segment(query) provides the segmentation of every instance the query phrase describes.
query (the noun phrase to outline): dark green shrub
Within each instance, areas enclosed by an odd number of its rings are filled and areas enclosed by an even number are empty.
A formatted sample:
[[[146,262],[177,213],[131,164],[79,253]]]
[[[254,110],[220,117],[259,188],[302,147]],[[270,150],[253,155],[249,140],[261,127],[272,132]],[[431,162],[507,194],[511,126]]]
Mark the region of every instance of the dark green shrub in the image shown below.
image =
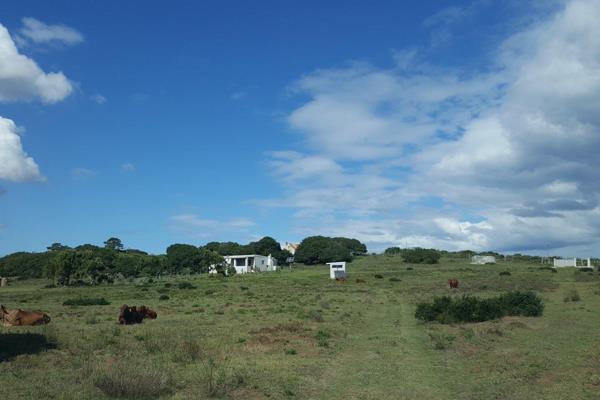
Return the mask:
[[[505,315],[535,317],[542,315],[544,308],[542,299],[536,294],[530,291],[525,292],[513,291],[500,296],[500,301],[504,309]]]
[[[176,286],[180,289],[194,289],[197,287],[195,286],[189,282],[181,282]]]
[[[415,248],[413,249],[406,249],[402,250],[401,254],[404,261],[409,263],[426,264],[437,264],[441,256],[440,252],[434,249]]]
[[[401,280],[401,279],[396,277],[393,277],[389,278],[389,281],[392,282],[400,282]]]
[[[512,274],[508,271],[503,271],[498,274],[501,276],[509,276]]]
[[[409,266],[409,267],[406,268],[406,270],[410,270],[408,271],[413,270],[414,270],[414,268]]]
[[[172,284],[167,282],[167,283],[164,284],[165,289],[166,288],[170,288],[172,285]]]
[[[108,305],[111,303],[104,298],[90,298],[81,297],[69,299],[63,302],[63,306],[82,306],[103,305]]]
[[[425,321],[437,321],[441,323],[476,322],[480,322],[500,318],[507,315],[516,316],[538,316],[542,315],[544,307],[541,298],[532,292],[522,292],[516,291],[504,294],[498,297],[483,299],[471,296],[464,296],[460,298],[452,298],[448,296],[434,297],[433,303],[419,303],[415,312],[415,318]]]
[[[379,279],[383,279],[383,275],[379,274],[376,274],[375,273],[374,278]]]
[[[164,294],[160,296],[159,299],[160,300],[168,300],[171,298],[168,295]]]
[[[249,290],[249,287],[245,286],[240,286],[240,288],[242,291],[246,291]]]
[[[583,272],[593,272],[594,270],[593,268],[587,267],[582,267],[578,269],[578,271]]]

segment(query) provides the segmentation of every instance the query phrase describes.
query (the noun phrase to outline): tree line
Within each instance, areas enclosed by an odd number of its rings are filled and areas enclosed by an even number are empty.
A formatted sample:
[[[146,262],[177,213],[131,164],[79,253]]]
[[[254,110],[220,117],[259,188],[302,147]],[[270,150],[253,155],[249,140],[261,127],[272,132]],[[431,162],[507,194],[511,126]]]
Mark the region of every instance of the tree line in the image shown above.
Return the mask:
[[[233,255],[254,254],[274,257],[280,265],[286,263],[293,255],[286,250],[273,238],[266,236],[259,240],[244,245],[234,242],[211,242],[201,246],[186,244],[173,244],[168,247],[165,254],[155,255],[136,249],[126,249],[119,238],[111,237],[100,246],[86,244],[71,248],[58,242],[50,245],[45,252],[18,252],[0,258],[0,276],[18,277],[22,279],[39,278],[52,279],[56,285],[77,285],[110,283],[117,279],[124,279],[145,276],[206,273],[211,265],[216,265],[218,272],[224,272],[227,267],[224,263],[224,256]],[[303,240],[296,252],[295,261],[309,265],[333,261],[350,261],[352,257],[366,253],[366,246],[355,239],[314,236]]]

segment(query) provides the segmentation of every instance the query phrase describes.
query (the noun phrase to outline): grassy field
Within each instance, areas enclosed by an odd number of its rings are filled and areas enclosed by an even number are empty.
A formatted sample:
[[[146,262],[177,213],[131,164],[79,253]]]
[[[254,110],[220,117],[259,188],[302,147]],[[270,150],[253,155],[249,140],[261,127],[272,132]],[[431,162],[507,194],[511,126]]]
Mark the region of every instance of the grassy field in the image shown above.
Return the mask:
[[[10,308],[16,307],[47,312],[53,320],[48,326],[24,328],[0,328],[0,399],[77,399],[138,398],[199,399],[212,397],[238,399],[594,399],[600,398],[600,275],[566,268],[556,273],[539,269],[540,265],[507,263],[490,266],[471,266],[465,261],[443,259],[438,266],[406,265],[397,258],[368,255],[349,264],[350,281],[343,283],[328,280],[328,269],[323,266],[227,278],[185,277],[81,288],[44,288],[46,281],[19,282],[0,290],[0,302]],[[514,289],[533,290],[541,295],[547,308],[540,318],[510,317],[495,321],[472,324],[448,325],[418,323],[414,317],[415,304],[441,294],[490,296]],[[134,326],[117,325],[118,308],[123,303],[149,306],[158,312],[158,319]],[[63,301],[81,296],[107,299],[111,305],[85,306],[64,306]],[[446,285],[447,278],[458,278],[462,286],[453,294]],[[196,288],[178,289],[178,282],[190,281]],[[512,274],[500,277],[500,271],[508,271]],[[365,279],[366,283],[355,283],[355,278]]]

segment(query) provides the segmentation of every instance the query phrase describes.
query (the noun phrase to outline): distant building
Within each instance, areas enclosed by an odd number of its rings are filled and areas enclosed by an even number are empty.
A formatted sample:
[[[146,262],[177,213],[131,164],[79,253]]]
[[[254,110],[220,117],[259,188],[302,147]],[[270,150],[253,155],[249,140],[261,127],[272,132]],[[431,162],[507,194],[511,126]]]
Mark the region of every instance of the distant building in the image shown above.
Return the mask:
[[[579,259],[575,258],[569,259],[564,259],[554,258],[553,261],[553,266],[556,267],[592,267],[591,260],[590,258],[584,259]]]
[[[478,255],[473,255],[471,259],[471,264],[477,264],[481,265],[488,264],[495,264],[496,260],[494,256]]]
[[[228,265],[233,266],[238,274],[242,274],[250,272],[258,272],[275,271],[277,268],[277,260],[273,257],[271,255],[265,256],[253,254],[254,255],[236,255],[224,256],[225,262]]]
[[[286,250],[288,250],[293,256],[299,246],[299,244],[297,244],[291,243],[286,241],[283,249]]]

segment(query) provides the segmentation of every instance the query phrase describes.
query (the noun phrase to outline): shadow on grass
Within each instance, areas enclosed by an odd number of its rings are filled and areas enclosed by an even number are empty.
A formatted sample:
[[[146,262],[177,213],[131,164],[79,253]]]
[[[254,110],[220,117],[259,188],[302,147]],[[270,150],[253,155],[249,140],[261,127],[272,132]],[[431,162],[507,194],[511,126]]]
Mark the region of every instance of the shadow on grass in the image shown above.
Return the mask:
[[[31,333],[0,333],[0,362],[7,361],[21,354],[36,354],[42,351],[55,348],[55,345],[47,340],[45,336],[41,334]]]

